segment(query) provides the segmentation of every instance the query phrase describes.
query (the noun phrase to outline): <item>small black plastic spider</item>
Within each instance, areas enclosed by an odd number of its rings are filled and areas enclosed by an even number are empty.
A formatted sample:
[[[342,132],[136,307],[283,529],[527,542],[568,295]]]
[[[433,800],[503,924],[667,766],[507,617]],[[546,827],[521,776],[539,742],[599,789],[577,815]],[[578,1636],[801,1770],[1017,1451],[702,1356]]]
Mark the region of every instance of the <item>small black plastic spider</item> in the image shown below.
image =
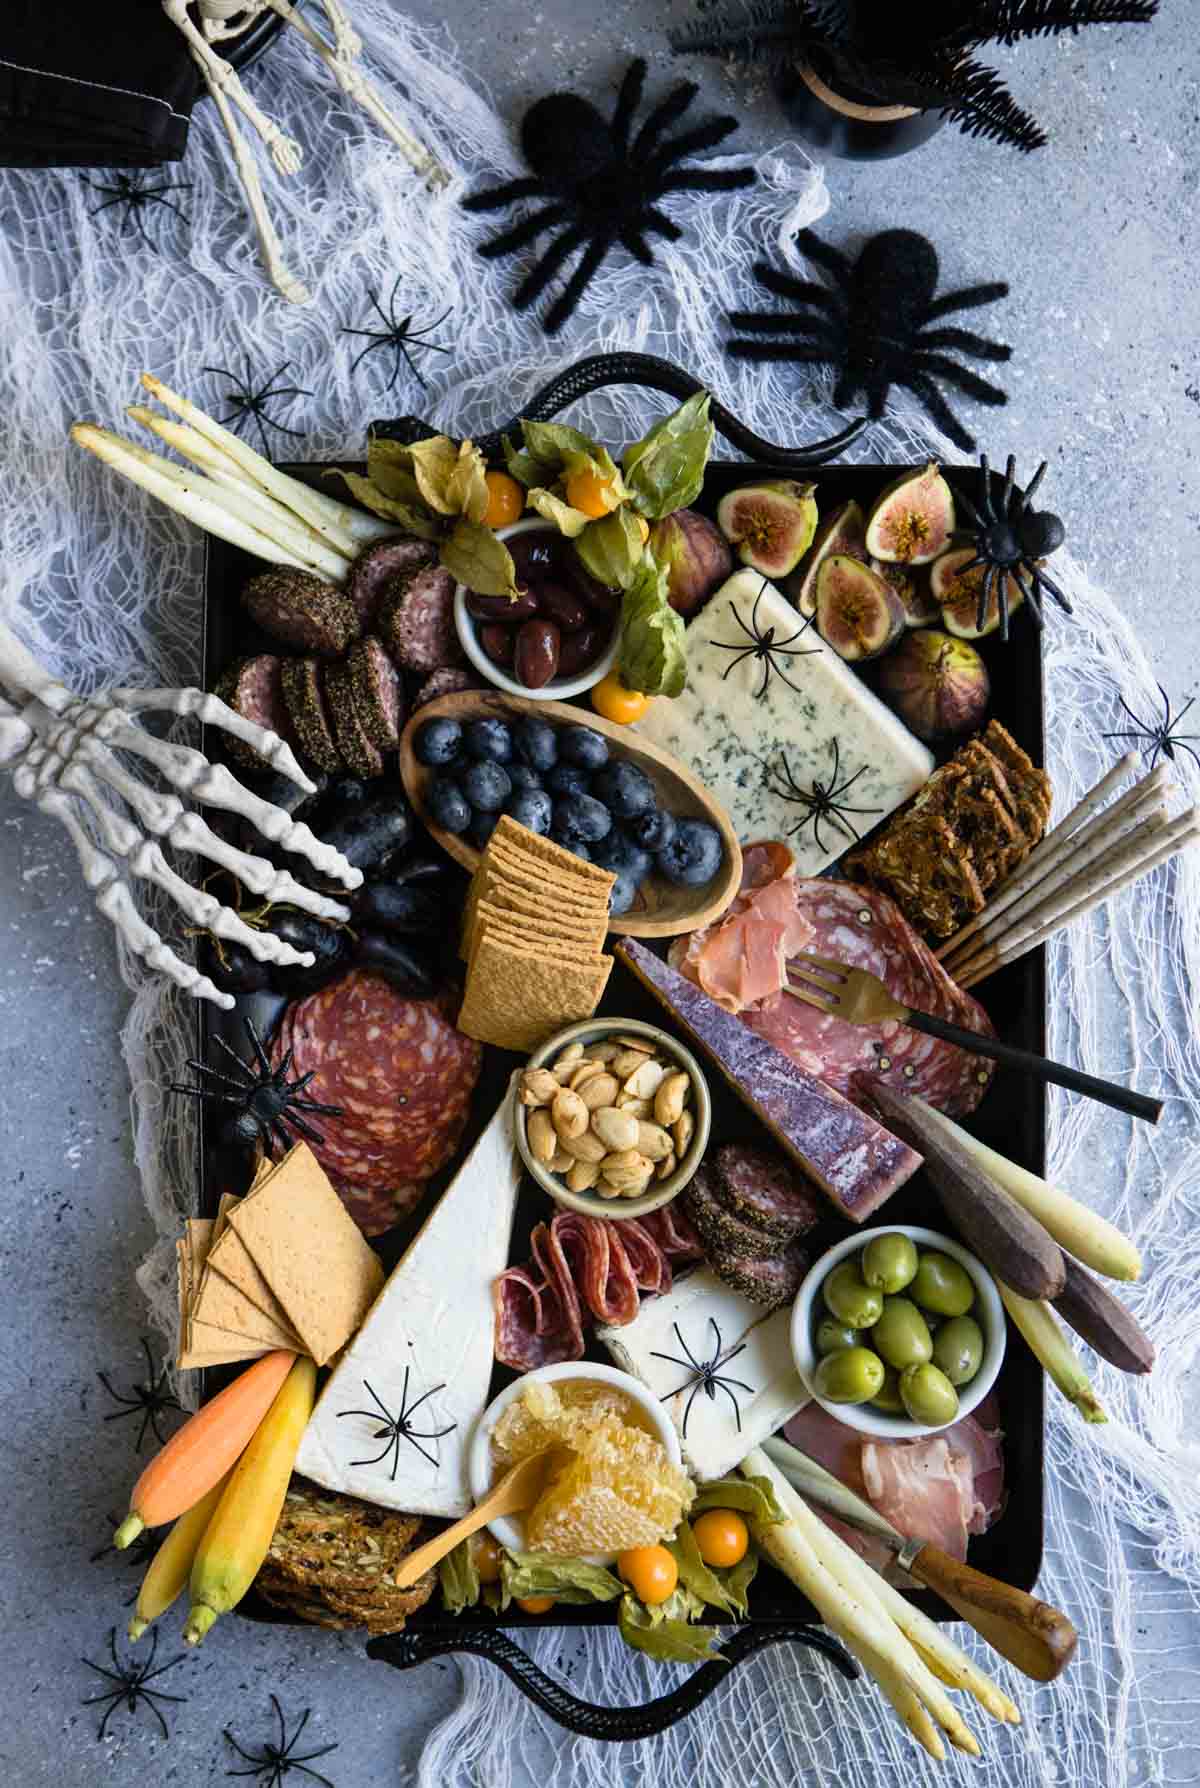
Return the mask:
[[[796,836],[811,822],[815,841],[820,851],[827,849],[820,830],[822,821],[828,821],[857,842],[861,836],[848,815],[869,816],[879,814],[883,810],[850,805],[843,798],[868,768],[866,764],[840,782],[840,745],[835,735],[831,740],[832,767],[828,783],[815,778],[810,789],[805,790],[796,783],[785,755],[781,752],[779,774],[784,786],[776,789],[769,782],[770,768],[768,764],[768,786],[784,800],[800,803],[805,809],[803,816],[787,835]]]
[[[93,217],[112,207],[124,207],[120,236],[127,234],[127,226],[130,222],[146,247],[157,253],[159,248],[147,230],[143,214],[156,204],[175,213],[181,219],[187,222],[187,215],[177,203],[163,196],[172,191],[191,191],[192,183],[167,182],[154,186],[147,185],[145,173],[117,171],[113,177],[116,184],[106,184],[83,177],[85,183],[94,191],[107,196],[88,213]]]
[[[934,246],[919,233],[899,228],[871,236],[854,262],[806,229],[795,238],[807,257],[829,274],[832,286],[800,278],[757,261],[755,275],[768,292],[794,302],[789,312],[731,312],[731,327],[765,336],[766,340],[731,339],[726,349],[733,358],[755,361],[784,361],[835,365],[838,374],[833,403],[844,410],[864,394],[872,420],[882,417],[891,386],[909,389],[944,432],[964,450],[974,450],[975,440],[954,414],[937,387],[937,378],[990,406],[1007,403],[1006,394],[943,351],[953,349],[987,361],[1008,361],[1012,349],[959,327],[929,328],[931,324],[953,312],[992,303],[1008,294],[1008,283],[998,282],[955,290],[937,297],[939,262]]]
[[[147,1362],[148,1378],[146,1384],[134,1384],[127,1395],[113,1388],[108,1373],[98,1371],[96,1375],[107,1393],[123,1407],[102,1418],[107,1423],[141,1413],[142,1417],[135,1448],[140,1453],[148,1428],[161,1446],[165,1438],[159,1427],[158,1418],[168,1410],[180,1410],[181,1406],[165,1387],[169,1371],[165,1363],[157,1372],[148,1339],[142,1336],[141,1344]]]
[[[288,1739],[284,1716],[278,1698],[271,1692],[270,1699],[274,1708],[279,1730],[278,1744],[267,1740],[261,1752],[256,1755],[244,1749],[228,1728],[224,1728],[224,1736],[240,1757],[253,1767],[246,1769],[232,1769],[225,1772],[227,1776],[236,1777],[261,1776],[263,1788],[278,1788],[290,1771],[295,1770],[314,1779],[328,1788],[334,1788],[328,1778],[308,1766],[314,1761],[339,1748],[336,1741],[303,1755],[293,1754],[311,1714],[311,1707],[305,1710],[292,1736]]]
[[[688,1373],[684,1383],[664,1395],[659,1401],[665,1402],[692,1387],[680,1425],[682,1437],[686,1440],[688,1420],[695,1397],[702,1390],[710,1401],[715,1399],[717,1388],[725,1392],[733,1407],[737,1430],[740,1434],[740,1409],[734,1387],[753,1396],[753,1387],[718,1370],[737,1357],[747,1347],[745,1341],[723,1354],[720,1328],[711,1315],[707,1321],[713,1332],[714,1342],[712,1357],[706,1360],[697,1360],[684,1338],[676,1321],[672,1326],[685,1358],[652,1350],[652,1356],[676,1365]]]
[[[418,1431],[412,1428],[411,1419],[422,1404],[445,1387],[444,1383],[436,1384],[410,1405],[408,1395],[411,1368],[406,1365],[399,1415],[393,1416],[368,1382],[364,1379],[364,1386],[378,1410],[349,1410],[338,1412],[338,1417],[357,1416],[376,1421],[381,1413],[385,1424],[372,1432],[371,1439],[386,1439],[387,1443],[381,1453],[370,1458],[350,1461],[352,1466],[375,1464],[392,1454],[392,1462],[389,1477],[394,1481],[398,1463],[401,1440],[406,1440],[432,1465],[437,1466],[438,1458],[419,1443],[423,1441],[440,1439],[458,1425],[452,1422],[442,1429],[431,1431]]]
[[[261,1038],[248,1015],[242,1020],[253,1051],[257,1072],[222,1038],[214,1035],[213,1041],[230,1058],[238,1073],[238,1079],[196,1059],[188,1059],[187,1067],[222,1084],[215,1087],[171,1082],[170,1091],[211,1103],[229,1105],[236,1108],[221,1127],[218,1140],[229,1145],[253,1145],[260,1142],[268,1156],[273,1159],[276,1143],[286,1152],[295,1142],[293,1132],[311,1142],[322,1143],[325,1136],[302,1114],[341,1117],[343,1108],[306,1098],[305,1089],[314,1078],[315,1070],[295,1080],[287,1080],[294,1052],[289,1048],[278,1067],[273,1070]]]
[[[140,1570],[149,1565],[161,1542],[161,1534],[151,1529],[143,1529],[124,1550],[119,1551],[111,1541],[89,1555],[89,1562],[96,1563],[110,1555],[119,1558],[124,1565]],[[106,1518],[110,1528],[116,1530],[123,1517],[109,1513]],[[136,1585],[125,1599],[124,1606],[129,1607],[136,1601],[139,1591]]]
[[[1186,752],[1200,768],[1200,759],[1194,747],[1194,742],[1200,742],[1200,735],[1182,735],[1176,730],[1196,700],[1194,696],[1189,698],[1176,715],[1172,715],[1171,700],[1160,683],[1158,689],[1163,705],[1163,716],[1152,724],[1141,720],[1130,708],[1123,697],[1118,697],[1120,705],[1133,724],[1134,730],[1107,732],[1102,735],[1102,739],[1141,742],[1150,748],[1148,769],[1153,770],[1161,754],[1174,764],[1177,750]]]
[[[382,307],[374,291],[368,287],[368,297],[384,328],[380,330],[344,327],[342,333],[368,338],[367,344],[353,360],[349,369],[351,376],[365,357],[374,351],[391,348],[393,352],[392,371],[385,388],[388,392],[394,388],[403,360],[418,383],[425,389],[426,384],[409,350],[451,353],[451,348],[427,339],[452,312],[449,306],[430,323],[419,329],[412,329],[413,312],[400,319],[396,318],[396,299],[402,276],[397,276],[386,310]]]
[[[533,174],[469,196],[463,203],[466,210],[492,213],[524,199],[547,199],[550,203],[482,245],[480,255],[493,260],[524,248],[545,232],[557,232],[513,295],[516,310],[530,308],[578,249],[584,252],[542,323],[548,335],[556,333],[575,310],[587,286],[618,242],[645,267],[654,264],[650,235],[678,241],[682,229],[659,209],[659,201],[675,193],[729,191],[753,183],[753,170],[680,167],[687,158],[715,147],[739,127],[736,117],[720,116],[669,137],[666,133],[687,111],[700,90],[694,82],[676,85],[653,109],[632,139],[633,118],[643,94],[647,62],[638,58],[626,70],[611,120],[606,120],[590,101],[572,92],[555,92],[538,99],[523,117],[520,142]]]
[[[1015,456],[1007,459],[1003,493],[998,503],[992,501],[988,456],[980,454],[981,505],[979,509],[956,484],[955,499],[973,524],[972,530],[956,530],[952,538],[957,545],[970,540],[977,555],[958,570],[959,577],[980,566],[986,567],[979,592],[976,625],[982,631],[993,591],[997,592],[1001,640],[1009,640],[1008,578],[1012,578],[1023,595],[1039,631],[1044,625],[1041,597],[1045,591],[1068,615],[1074,611],[1061,588],[1045,573],[1041,562],[1063,544],[1066,530],[1057,514],[1032,509],[1032,500],[1047,470],[1048,462],[1043,461],[1023,493],[1015,485]]]
[[[264,456],[270,457],[270,446],[266,432],[267,427],[294,438],[304,438],[304,432],[290,427],[277,420],[268,413],[267,407],[271,402],[312,395],[310,391],[297,387],[277,386],[276,382],[288,369],[290,362],[284,362],[260,389],[254,390],[252,368],[247,354],[244,378],[232,370],[206,365],[201,370],[229,380],[233,389],[226,396],[232,407],[229,414],[218,419],[222,425],[230,426],[239,434],[252,423],[257,427]]]
[[[750,643],[744,646],[741,641],[723,642],[710,639],[707,643],[736,654],[722,674],[722,681],[746,658],[751,657],[763,665],[762,681],[756,692],[756,699],[764,699],[772,672],[800,694],[801,693],[775,658],[815,654],[821,650],[819,645],[813,648],[798,648],[791,643],[804,635],[812,624],[812,618],[804,620],[799,628],[784,639],[776,641],[774,626],[760,631],[758,624],[758,607],[768,586],[765,576],[755,599],[748,626],[735,604],[730,603],[730,608],[735,620]]]
[[[121,1663],[116,1650],[116,1627],[109,1632],[109,1647],[113,1668],[109,1669],[85,1658],[80,1661],[117,1686],[113,1689],[82,1700],[82,1706],[109,1703],[97,1733],[98,1740],[103,1741],[111,1716],[123,1701],[129,1712],[134,1714],[140,1699],[145,1702],[158,1721],[164,1738],[170,1738],[170,1731],[156,1702],[184,1703],[189,1697],[149,1689],[146,1684],[185,1660],[185,1653],[154,1669],[158,1640],[158,1628],[153,1629],[149,1653],[144,1660]]]

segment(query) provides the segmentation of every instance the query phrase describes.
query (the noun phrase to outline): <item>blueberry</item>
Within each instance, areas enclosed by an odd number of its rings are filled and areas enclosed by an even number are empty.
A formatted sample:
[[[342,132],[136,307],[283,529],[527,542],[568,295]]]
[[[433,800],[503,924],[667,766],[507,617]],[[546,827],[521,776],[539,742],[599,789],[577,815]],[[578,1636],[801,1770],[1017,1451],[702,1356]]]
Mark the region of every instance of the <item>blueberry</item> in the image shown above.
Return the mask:
[[[612,763],[595,777],[592,793],[611,809],[614,816],[623,819],[631,818],[653,811],[657,805],[654,787],[647,776],[631,762],[625,760]]]
[[[581,861],[588,862],[592,861],[592,855],[588,846],[581,840],[573,836],[564,836],[552,829],[551,838],[563,848],[575,854]]]
[[[630,873],[619,873],[611,891],[609,906],[610,915],[617,916],[627,912],[632,906],[638,894],[638,880]]]
[[[564,727],[558,737],[559,755],[561,760],[589,772],[599,771],[609,762],[609,744],[603,735],[591,728],[580,725]]]
[[[462,789],[473,809],[479,812],[493,813],[500,811],[511,792],[511,781],[506,771],[500,764],[489,761],[473,763],[462,776]]]
[[[549,833],[552,819],[552,801],[548,793],[542,789],[521,790],[515,789],[504,805],[504,812],[533,832],[544,835]]]
[[[596,845],[592,859],[601,866],[618,874],[631,876],[639,884],[651,870],[651,854],[643,849],[625,832],[615,826],[610,833]]]
[[[429,767],[446,767],[458,756],[462,741],[462,728],[458,722],[450,718],[434,718],[425,722],[417,731],[414,743],[414,752],[418,762]]]
[[[569,838],[578,838],[590,844],[605,838],[612,826],[612,817],[605,805],[586,794],[572,794],[556,800],[553,809],[553,820],[556,833]]]
[[[675,833],[668,845],[657,854],[657,866],[668,880],[684,886],[699,886],[711,880],[721,866],[724,850],[720,835],[712,825],[701,820],[685,819],[677,822]]]
[[[517,757],[533,770],[544,773],[552,769],[557,760],[557,742],[555,728],[547,721],[533,717],[527,717],[520,722],[515,730],[515,748]]]
[[[543,786],[541,774],[522,763],[516,762],[505,766],[514,791],[523,791],[540,790]]]
[[[675,834],[677,821],[668,812],[652,811],[639,815],[628,823],[628,832],[638,845],[650,852],[662,850],[670,843]]]
[[[507,764],[512,756],[512,739],[509,727],[505,722],[491,718],[469,721],[465,729],[465,742],[468,753],[473,758],[498,764]]]
[[[437,825],[454,834],[460,834],[466,831],[471,819],[471,807],[457,782],[447,776],[436,776],[431,781],[427,792],[426,803],[431,818]]]
[[[499,814],[495,812],[476,812],[471,819],[468,834],[470,841],[480,851],[486,846],[499,819]]]
[[[546,785],[555,795],[564,796],[588,794],[590,780],[586,772],[576,766],[560,765],[551,769],[546,778]]]

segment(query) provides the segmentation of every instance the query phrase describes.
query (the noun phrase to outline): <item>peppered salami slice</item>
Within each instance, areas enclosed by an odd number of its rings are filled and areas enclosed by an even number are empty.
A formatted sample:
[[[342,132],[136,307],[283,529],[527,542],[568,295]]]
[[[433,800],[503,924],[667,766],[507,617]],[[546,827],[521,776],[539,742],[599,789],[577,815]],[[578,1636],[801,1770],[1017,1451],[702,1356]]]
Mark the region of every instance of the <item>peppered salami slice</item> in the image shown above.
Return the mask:
[[[429,543],[413,537],[401,536],[377,542],[361,552],[351,567],[346,585],[346,593],[358,613],[360,625],[365,629],[372,624],[380,604],[392,584],[398,580],[405,580],[418,570],[434,562],[434,549]]]
[[[682,1194],[682,1201],[704,1244],[705,1253],[714,1266],[723,1261],[756,1259],[780,1249],[783,1245],[760,1227],[734,1214],[722,1201],[717,1191],[715,1172],[703,1164]]]
[[[344,592],[314,575],[286,567],[276,567],[251,579],[241,593],[241,602],[253,620],[269,634],[298,650],[326,658],[341,655],[361,630],[357,611]]]
[[[379,630],[395,663],[402,668],[426,675],[441,669],[461,664],[462,658],[453,619],[454,579],[442,566],[431,566],[417,571],[401,588],[389,594],[379,613]]]
[[[329,713],[337,746],[348,768],[360,778],[369,779],[380,776],[383,771],[383,756],[363,730],[349,668],[345,662],[326,667],[324,684]]]
[[[737,1218],[784,1243],[814,1227],[821,1215],[816,1195],[790,1162],[774,1151],[747,1143],[724,1143],[717,1151],[713,1192]]]
[[[483,686],[473,673],[464,669],[448,667],[434,672],[421,685],[411,704],[413,712],[443,695],[463,693]]]
[[[320,662],[312,657],[284,659],[281,669],[282,690],[290,720],[301,749],[319,768],[332,775],[339,773],[346,767],[336,744],[322,689]]]
[[[259,654],[238,660],[225,671],[218,681],[214,693],[244,719],[275,732],[291,743],[293,736],[281,683],[281,660],[275,655]],[[247,743],[223,732],[220,736],[227,755],[249,768],[262,769],[267,761]]]
[[[360,726],[370,742],[383,751],[395,749],[398,744],[404,717],[403,693],[400,677],[379,639],[373,635],[368,635],[352,644],[346,662]]]
[[[810,1263],[810,1255],[798,1244],[792,1243],[779,1254],[752,1259],[713,1259],[713,1270],[728,1285],[751,1301],[768,1309],[775,1309],[787,1304],[795,1297]]]

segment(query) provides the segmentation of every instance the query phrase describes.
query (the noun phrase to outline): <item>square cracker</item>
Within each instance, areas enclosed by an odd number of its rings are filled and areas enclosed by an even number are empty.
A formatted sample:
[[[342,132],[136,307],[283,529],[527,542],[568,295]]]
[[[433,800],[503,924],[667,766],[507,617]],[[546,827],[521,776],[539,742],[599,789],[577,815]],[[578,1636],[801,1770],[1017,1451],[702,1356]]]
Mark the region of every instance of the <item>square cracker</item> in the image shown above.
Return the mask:
[[[539,948],[544,945],[571,953],[578,957],[594,956],[600,952],[608,928],[603,921],[593,922],[589,928],[577,927],[573,921],[558,922],[547,916],[534,916],[504,903],[501,893],[497,889],[495,898],[481,899],[476,905],[474,930],[476,935],[482,927],[495,925],[516,933],[526,942]]]
[[[552,894],[556,901],[586,915],[608,911],[609,888],[600,889],[597,884],[578,880],[560,871],[557,866],[523,854],[501,842],[490,848],[481,863],[485,879],[494,878],[518,884],[545,897]]]
[[[206,1266],[200,1281],[199,1291],[192,1304],[191,1339],[195,1340],[202,1327],[211,1327],[242,1338],[252,1343],[260,1342],[269,1348],[298,1349],[298,1338],[291,1328],[282,1327],[258,1309],[240,1289],[229,1282],[215,1269],[210,1261]]]
[[[533,931],[573,937],[594,938],[596,949],[602,945],[608,929],[607,908],[599,907],[589,914],[558,899],[555,891],[534,890],[503,876],[488,876],[483,879],[476,906],[483,902],[503,908],[513,916],[519,916]]]
[[[499,940],[487,927],[480,937],[471,966],[458,1026],[470,1037],[515,1051],[530,1051],[568,1024],[592,1015],[603,993],[612,965],[612,957],[606,955],[584,965],[569,965],[557,959],[549,959],[534,946],[526,950]]]
[[[598,885],[606,901],[616,879],[614,875],[596,865],[584,861],[552,840],[525,827],[508,815],[502,815],[492,836],[503,844],[508,844],[523,854],[571,876]]]
[[[230,1222],[281,1305],[290,1324],[316,1363],[323,1366],[358,1328],[384,1281],[383,1269],[305,1143],[292,1148],[273,1173],[253,1190],[230,1215]]]
[[[208,1261],[209,1268],[235,1287],[281,1331],[292,1336],[293,1343],[299,1351],[302,1344],[289,1323],[282,1307],[234,1228],[229,1225],[211,1249]]]
[[[481,900],[490,899],[501,889],[515,901],[540,902],[549,905],[563,927],[570,921],[582,927],[600,926],[607,932],[608,916],[607,905],[579,897],[560,883],[523,865],[511,867],[505,858],[491,861],[484,860],[471,883],[464,909],[460,955],[465,959],[469,954],[471,940],[476,929],[476,910]]]
[[[481,943],[484,938],[503,944],[518,955],[550,961],[569,973],[591,970],[602,958],[598,951],[582,950],[572,942],[556,940],[546,936],[532,936],[520,928],[505,924],[502,920],[488,919],[477,928],[473,939],[468,967],[469,972],[473,969]]]

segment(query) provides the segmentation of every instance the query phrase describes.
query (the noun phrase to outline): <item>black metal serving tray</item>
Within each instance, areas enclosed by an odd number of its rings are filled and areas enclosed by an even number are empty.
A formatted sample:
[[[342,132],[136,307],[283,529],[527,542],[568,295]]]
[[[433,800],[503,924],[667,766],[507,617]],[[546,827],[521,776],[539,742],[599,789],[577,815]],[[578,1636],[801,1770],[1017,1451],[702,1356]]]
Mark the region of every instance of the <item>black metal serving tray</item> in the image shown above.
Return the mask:
[[[1042,1561],[1044,1493],[1044,1378],[1040,1367],[1010,1323],[1007,1356],[997,1387],[1005,1438],[1006,1506],[991,1530],[971,1541],[970,1563],[1026,1591],[1034,1587]],[[627,1738],[660,1729],[693,1708],[722,1673],[709,1665],[693,1674],[689,1694],[665,1697],[641,1710],[596,1709],[558,1691],[498,1630],[492,1618],[448,1617],[432,1600],[398,1637],[370,1642],[372,1653],[402,1668],[459,1648],[490,1657],[554,1718],[594,1737]],[[993,637],[980,643],[992,680],[992,710],[1037,763],[1044,757],[1041,638],[1023,611],[1006,646]],[[210,688],[233,656],[274,647],[248,622],[237,594],[258,563],[222,540],[209,538],[206,567],[204,652],[206,687]],[[1045,1093],[1040,1081],[1001,1070],[969,1129],[1036,1174],[1044,1171]],[[1002,1039],[1027,1050],[1045,1053],[1045,951],[1037,950],[986,980],[981,995]],[[737,1657],[783,1639],[820,1642],[810,1627],[814,1610],[786,1578],[764,1563],[752,1589],[749,1631],[738,1636]],[[431,1185],[439,1195],[498,1103],[517,1058],[488,1047],[468,1129],[456,1160]],[[825,466],[814,472],[821,510],[853,498],[866,505],[899,468],[875,465]],[[201,1136],[199,1210],[213,1215],[221,1192],[245,1188],[245,1162],[224,1154]],[[946,1225],[932,1189],[920,1175],[890,1198],[877,1221]],[[599,1011],[662,1022],[662,1011],[618,964]],[[712,515],[722,495],[737,484],[781,473],[778,466],[712,461],[698,508]],[[712,1142],[753,1135],[756,1120],[714,1075]],[[528,1181],[519,1198],[511,1259],[526,1259],[529,1229],[547,1214],[543,1194]],[[214,1029],[244,1047],[237,1018],[201,1002],[197,1007],[201,1056]],[[376,1244],[387,1269],[396,1261],[429,1207],[417,1217],[380,1238]],[[554,1619],[562,1627],[609,1624],[612,1611],[603,1607],[556,1608]],[[982,474],[973,466],[946,469],[977,500]],[[833,1215],[812,1238],[815,1253],[846,1231]],[[922,1591],[917,1603],[939,1621],[957,1618],[936,1596]],[[251,1596],[241,1610],[255,1618],[278,1621],[285,1617]],[[546,1624],[513,1608],[503,1619],[507,1629]],[[287,466],[286,470],[317,485],[320,467]],[[497,1366],[491,1391],[494,1395],[513,1374]]]

